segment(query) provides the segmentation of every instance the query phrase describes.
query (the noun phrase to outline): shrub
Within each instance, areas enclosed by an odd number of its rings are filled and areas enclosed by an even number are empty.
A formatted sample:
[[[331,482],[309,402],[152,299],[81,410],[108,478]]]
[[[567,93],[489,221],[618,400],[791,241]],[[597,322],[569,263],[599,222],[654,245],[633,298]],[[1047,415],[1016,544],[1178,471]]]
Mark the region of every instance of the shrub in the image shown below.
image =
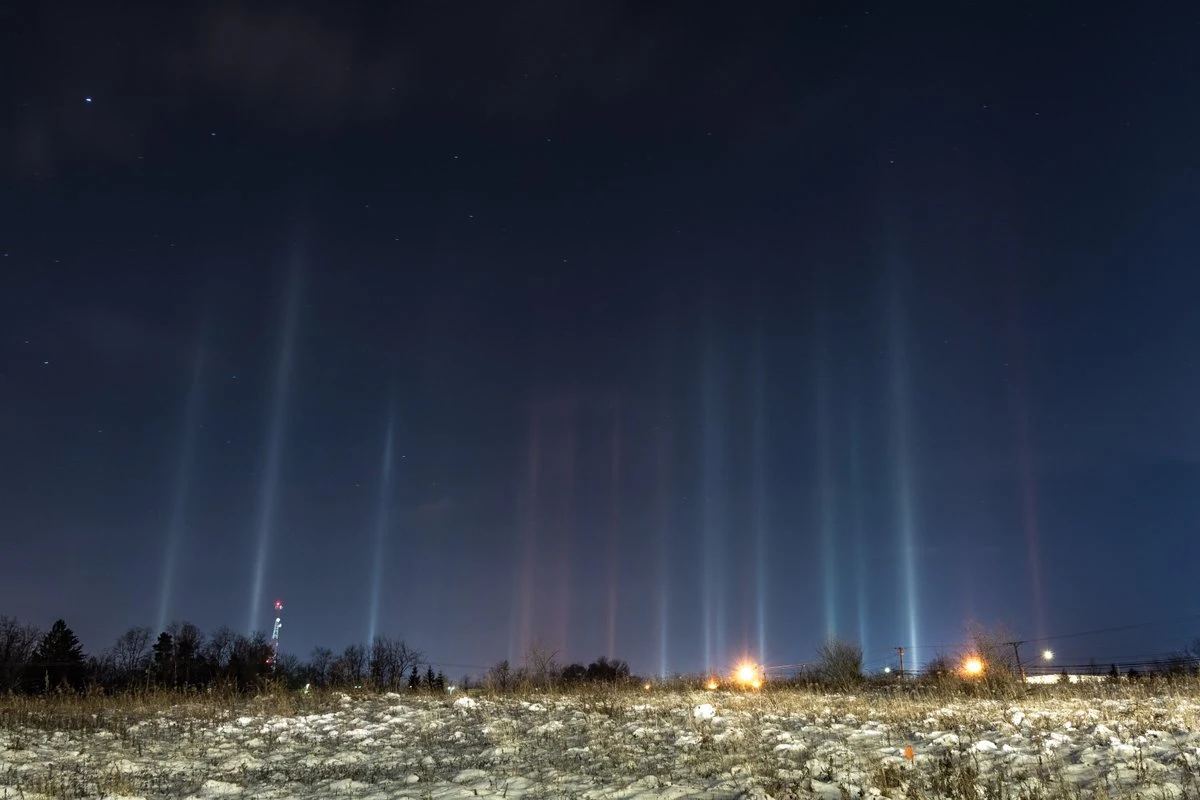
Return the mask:
[[[860,684],[863,680],[862,665],[863,659],[861,645],[838,639],[830,639],[818,648],[819,665],[818,669],[821,680],[829,685],[842,690],[850,689]]]

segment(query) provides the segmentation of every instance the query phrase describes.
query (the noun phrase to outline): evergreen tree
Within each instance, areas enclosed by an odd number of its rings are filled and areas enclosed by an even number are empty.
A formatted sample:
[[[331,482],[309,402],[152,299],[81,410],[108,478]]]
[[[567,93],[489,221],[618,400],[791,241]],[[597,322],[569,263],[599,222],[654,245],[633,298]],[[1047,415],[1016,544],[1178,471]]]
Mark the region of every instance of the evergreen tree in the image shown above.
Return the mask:
[[[170,634],[164,631],[160,635],[152,648],[152,666],[155,677],[158,682],[164,684],[174,685],[174,643]]]
[[[414,665],[411,671],[408,684],[410,690],[415,690],[419,688],[420,680],[418,670],[416,665]]]
[[[185,685],[193,683],[200,675],[202,671],[202,664],[201,653],[203,645],[203,635],[196,626],[187,621],[177,626],[172,625],[173,632],[175,675],[176,683]]]
[[[431,665],[428,667],[425,679],[425,686],[430,689],[434,689],[436,677]]]
[[[64,620],[58,619],[51,629],[41,640],[33,655],[31,666],[32,689],[53,690],[62,687],[81,688],[84,680],[84,657],[81,645],[76,635],[66,624]]]
[[[434,683],[434,688],[439,691],[444,691],[445,689],[446,683],[444,674],[440,671],[439,671],[436,676]]]

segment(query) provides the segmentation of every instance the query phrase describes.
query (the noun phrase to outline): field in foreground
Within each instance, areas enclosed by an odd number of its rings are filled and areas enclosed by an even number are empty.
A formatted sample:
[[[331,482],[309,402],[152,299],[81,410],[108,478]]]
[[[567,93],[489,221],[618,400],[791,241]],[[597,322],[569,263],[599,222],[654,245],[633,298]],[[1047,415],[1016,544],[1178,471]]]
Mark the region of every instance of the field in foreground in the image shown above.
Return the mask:
[[[852,696],[780,690],[759,694],[657,690],[514,697],[332,694],[190,701],[161,696],[148,699],[0,700],[0,798],[80,797],[433,798],[478,797],[532,798],[829,797],[963,798],[1200,797],[1200,699],[1194,691],[1125,691],[1103,687],[1079,695],[1046,691],[1011,701],[867,694]]]

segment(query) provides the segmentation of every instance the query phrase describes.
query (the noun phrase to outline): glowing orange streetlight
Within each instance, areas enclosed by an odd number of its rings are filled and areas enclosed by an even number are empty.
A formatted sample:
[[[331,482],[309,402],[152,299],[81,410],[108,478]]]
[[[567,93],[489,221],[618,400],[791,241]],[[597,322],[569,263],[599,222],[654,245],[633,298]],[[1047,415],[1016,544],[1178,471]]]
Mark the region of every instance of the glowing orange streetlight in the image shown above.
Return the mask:
[[[710,691],[714,691],[719,687],[718,681],[714,678],[710,678],[706,685],[706,689]]]
[[[964,673],[968,676],[974,677],[982,674],[984,670],[984,664],[979,657],[972,656],[966,659],[962,668]]]
[[[754,689],[756,690],[761,688],[763,679],[763,671],[759,664],[749,661],[743,661],[738,664],[733,673],[733,681],[744,688]]]

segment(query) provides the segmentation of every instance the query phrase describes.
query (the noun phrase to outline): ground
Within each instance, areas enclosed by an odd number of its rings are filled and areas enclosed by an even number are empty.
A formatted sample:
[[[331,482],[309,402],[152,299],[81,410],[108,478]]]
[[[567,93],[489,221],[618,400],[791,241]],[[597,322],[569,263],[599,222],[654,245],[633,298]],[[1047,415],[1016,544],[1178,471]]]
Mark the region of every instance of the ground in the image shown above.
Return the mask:
[[[780,688],[759,693],[662,689],[509,696],[393,694],[270,695],[253,698],[174,697],[0,700],[0,798],[80,797],[431,798],[486,797],[500,798],[865,797],[1161,798],[1200,797],[1200,695],[1191,687],[1036,687],[1016,699],[980,699],[954,694],[868,691],[855,695]]]

